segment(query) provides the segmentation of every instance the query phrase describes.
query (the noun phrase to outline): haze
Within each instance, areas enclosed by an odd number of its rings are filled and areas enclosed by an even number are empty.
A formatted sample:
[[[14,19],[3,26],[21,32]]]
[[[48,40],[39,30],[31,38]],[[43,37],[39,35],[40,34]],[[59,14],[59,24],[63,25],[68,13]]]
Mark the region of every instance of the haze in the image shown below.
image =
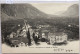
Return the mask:
[[[53,3],[29,3],[31,4],[38,9],[45,13],[54,15],[58,15],[62,13],[68,9],[71,5],[76,4],[78,3],[76,2],[77,3],[71,2],[65,2],[67,3],[63,2],[65,3],[57,2],[58,3],[55,2]]]

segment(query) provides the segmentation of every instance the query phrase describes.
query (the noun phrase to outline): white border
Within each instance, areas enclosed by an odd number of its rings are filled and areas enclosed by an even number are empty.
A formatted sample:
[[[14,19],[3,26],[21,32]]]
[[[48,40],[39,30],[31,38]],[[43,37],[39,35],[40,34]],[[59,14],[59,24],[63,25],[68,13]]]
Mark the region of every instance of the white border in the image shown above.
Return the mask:
[[[21,3],[34,2],[80,2],[80,0],[0,0],[0,4],[5,3],[11,3],[9,4],[16,3]],[[2,49],[1,44],[1,12],[0,14],[0,54],[2,54],[1,51],[2,53],[1,47]],[[80,13],[80,11],[78,12]],[[80,21],[78,22],[80,23]],[[80,5],[80,4],[79,3],[79,5]],[[80,6],[79,7],[80,9]],[[0,10],[1,11],[1,8]],[[80,20],[80,19],[79,18],[79,20]],[[80,30],[79,29],[79,31],[80,31]],[[79,14],[79,15],[80,15],[80,14]],[[80,24],[79,24],[79,25],[80,25]]]
[[[0,3],[20,3],[33,2],[76,2],[80,0],[0,0]]]

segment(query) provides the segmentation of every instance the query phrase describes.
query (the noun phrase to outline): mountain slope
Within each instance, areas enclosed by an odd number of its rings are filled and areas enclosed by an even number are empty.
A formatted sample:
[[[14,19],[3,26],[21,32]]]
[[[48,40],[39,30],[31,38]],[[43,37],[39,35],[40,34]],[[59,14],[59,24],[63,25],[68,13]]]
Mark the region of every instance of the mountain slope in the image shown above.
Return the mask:
[[[13,19],[23,19],[23,18],[47,18],[45,16],[47,16],[48,15],[40,11],[31,5],[29,4],[3,4],[1,5],[2,18],[4,18],[4,22],[6,18],[10,18],[13,17]],[[3,15],[5,16],[3,17]],[[9,20],[9,19],[6,19]],[[7,17],[5,18],[5,17]]]
[[[74,4],[68,8],[67,11],[66,11],[61,15],[66,16],[75,17],[79,16],[79,5],[78,4]]]

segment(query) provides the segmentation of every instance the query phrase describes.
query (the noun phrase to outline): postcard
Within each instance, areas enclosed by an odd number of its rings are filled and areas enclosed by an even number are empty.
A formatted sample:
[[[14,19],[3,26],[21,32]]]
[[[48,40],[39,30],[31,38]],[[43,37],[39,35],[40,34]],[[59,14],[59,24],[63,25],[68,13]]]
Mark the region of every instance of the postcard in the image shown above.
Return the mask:
[[[51,53],[53,54],[56,53],[79,53],[79,46],[80,48],[79,43],[79,3],[77,2],[29,2],[27,3],[18,3],[6,4],[8,3],[1,4],[1,12],[0,10],[1,14],[1,36],[2,50],[2,54],[14,53],[15,54],[20,53],[24,54],[23,53],[27,54],[30,53],[44,53],[42,54],[47,53],[47,54]]]

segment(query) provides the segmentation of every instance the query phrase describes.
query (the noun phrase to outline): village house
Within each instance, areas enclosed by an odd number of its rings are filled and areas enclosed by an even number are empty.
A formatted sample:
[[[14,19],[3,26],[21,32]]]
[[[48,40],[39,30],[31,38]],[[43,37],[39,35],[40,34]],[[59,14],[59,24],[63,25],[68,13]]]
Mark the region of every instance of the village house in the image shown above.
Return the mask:
[[[13,33],[10,33],[9,38],[13,38],[16,37],[16,33],[15,32],[11,32]]]
[[[39,32],[35,32],[35,36],[39,37],[37,36],[39,36]]]
[[[49,33],[48,36],[49,42],[50,44],[61,43],[67,43],[67,38],[68,38],[67,34],[62,32],[57,32],[59,33]]]
[[[50,25],[37,25],[37,28],[45,28],[50,27]]]
[[[11,46],[14,47],[27,46],[28,45],[27,42],[28,44],[28,39],[23,37],[17,37],[19,38],[16,37],[14,38],[9,39],[10,43]]]
[[[11,35],[7,35],[10,37],[8,38],[11,45],[12,46],[22,46],[27,45],[28,42],[27,35],[28,30],[30,32],[30,36],[32,35],[33,32],[30,25],[28,23],[27,25],[25,21],[25,24],[20,28],[16,28],[18,29],[14,28],[17,30],[14,32],[13,31],[9,34]],[[18,27],[22,26],[19,24],[18,24]],[[31,38],[32,38],[31,36],[30,39]]]
[[[45,29],[41,29],[40,34],[41,40],[42,42],[46,42],[48,37],[49,30]]]

